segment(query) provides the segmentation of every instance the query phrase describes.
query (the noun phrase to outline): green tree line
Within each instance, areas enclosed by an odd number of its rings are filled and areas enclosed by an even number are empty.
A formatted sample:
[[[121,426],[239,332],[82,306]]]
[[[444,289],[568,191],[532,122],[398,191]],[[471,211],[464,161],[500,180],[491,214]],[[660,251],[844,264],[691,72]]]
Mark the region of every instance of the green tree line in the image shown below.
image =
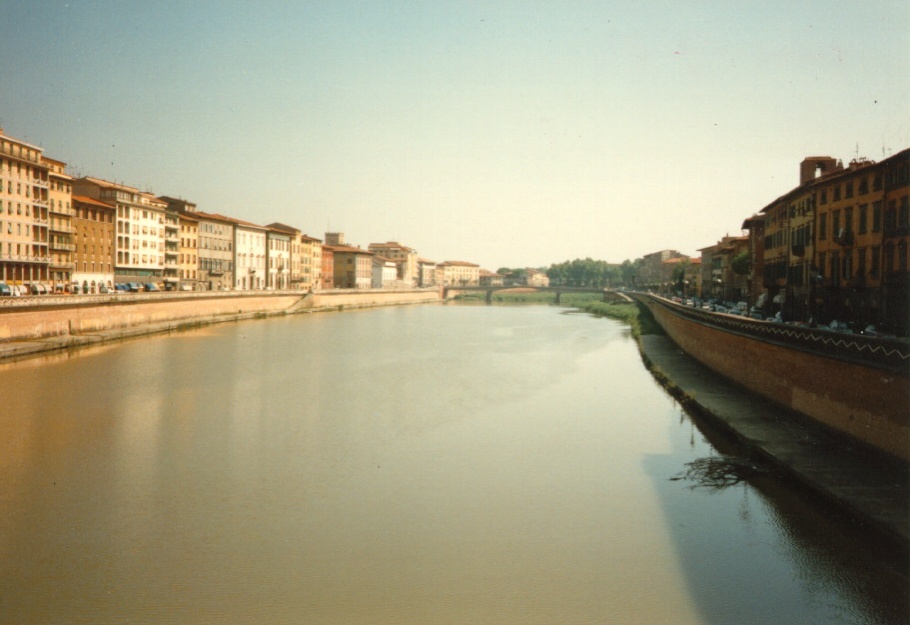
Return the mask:
[[[641,258],[634,261],[626,260],[619,264],[585,258],[551,265],[546,271],[552,286],[568,286],[601,288],[623,286],[634,286],[636,273],[641,263]]]

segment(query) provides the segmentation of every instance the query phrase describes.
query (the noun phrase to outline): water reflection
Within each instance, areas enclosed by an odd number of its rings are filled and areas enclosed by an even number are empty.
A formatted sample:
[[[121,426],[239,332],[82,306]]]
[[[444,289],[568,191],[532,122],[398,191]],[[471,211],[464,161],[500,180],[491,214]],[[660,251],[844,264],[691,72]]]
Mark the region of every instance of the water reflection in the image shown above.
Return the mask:
[[[0,622],[291,623],[521,623],[670,622],[675,623],[884,622],[907,614],[892,606],[906,596],[906,576],[856,533],[769,479],[706,495],[669,480],[694,458],[730,451],[693,426],[643,368],[635,345],[622,325],[542,307],[439,306],[325,314],[231,325],[133,342],[69,358],[0,368],[0,397],[7,397],[0,419]]]

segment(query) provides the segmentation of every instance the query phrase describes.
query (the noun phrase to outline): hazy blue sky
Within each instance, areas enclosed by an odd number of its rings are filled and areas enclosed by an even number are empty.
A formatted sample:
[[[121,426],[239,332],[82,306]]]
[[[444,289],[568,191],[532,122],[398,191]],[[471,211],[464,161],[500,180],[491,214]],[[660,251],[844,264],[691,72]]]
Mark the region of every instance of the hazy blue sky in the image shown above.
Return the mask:
[[[395,239],[433,260],[463,259],[488,267],[545,265],[585,256],[617,262],[669,247],[691,254],[728,233],[739,234],[741,221],[798,183],[798,163],[807,155],[875,158],[910,147],[910,4],[905,0],[850,1],[482,2],[357,2],[1,0],[0,5],[0,124],[7,134],[29,140],[84,175],[93,175],[197,202],[200,208],[263,224],[279,220],[320,238],[326,230],[341,230],[354,245]]]

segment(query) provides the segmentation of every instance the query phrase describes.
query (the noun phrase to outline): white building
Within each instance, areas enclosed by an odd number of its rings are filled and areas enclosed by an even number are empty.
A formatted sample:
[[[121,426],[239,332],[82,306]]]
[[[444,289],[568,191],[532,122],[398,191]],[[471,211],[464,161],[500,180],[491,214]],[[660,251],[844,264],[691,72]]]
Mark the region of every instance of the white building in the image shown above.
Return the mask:
[[[270,228],[266,229],[267,237],[267,286],[272,289],[281,290],[290,288],[291,264],[291,237],[288,233],[275,229]]]
[[[266,270],[267,248],[267,228],[236,219],[234,232],[235,240],[235,288],[239,290],[260,290],[265,288],[268,275]]]
[[[141,193],[138,189],[91,177],[85,177],[73,181],[73,195],[80,195],[112,204],[116,207],[115,233],[116,237],[114,267],[117,282],[160,282],[163,276],[165,264],[165,213],[168,204],[149,194]]]

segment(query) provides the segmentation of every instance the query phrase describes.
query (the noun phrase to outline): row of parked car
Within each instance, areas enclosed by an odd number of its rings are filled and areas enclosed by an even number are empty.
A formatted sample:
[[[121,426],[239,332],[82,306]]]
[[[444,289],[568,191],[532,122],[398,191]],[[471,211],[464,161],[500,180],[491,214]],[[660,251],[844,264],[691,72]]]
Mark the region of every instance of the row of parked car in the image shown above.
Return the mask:
[[[113,288],[103,284],[95,286],[82,285],[75,283],[66,287],[58,287],[57,294],[114,294],[148,292],[158,292],[162,290],[157,283],[139,283],[131,282],[115,284]],[[53,294],[55,290],[51,286],[40,283],[32,283],[28,285],[12,285],[0,282],[0,297],[13,297],[17,296]]]
[[[32,283],[28,285],[10,285],[0,281],[0,296],[15,296],[38,295],[43,295],[52,293],[52,287],[41,283]]]
[[[827,324],[816,324],[811,318],[808,322],[802,321],[785,321],[780,311],[776,312],[773,316],[767,316],[763,310],[757,306],[749,307],[746,302],[721,301],[713,299],[703,301],[698,298],[687,298],[673,297],[674,301],[681,304],[714,312],[779,323],[802,326],[848,334],[859,334],[893,339],[895,335],[885,331],[873,324],[856,327],[852,324],[836,319]]]

